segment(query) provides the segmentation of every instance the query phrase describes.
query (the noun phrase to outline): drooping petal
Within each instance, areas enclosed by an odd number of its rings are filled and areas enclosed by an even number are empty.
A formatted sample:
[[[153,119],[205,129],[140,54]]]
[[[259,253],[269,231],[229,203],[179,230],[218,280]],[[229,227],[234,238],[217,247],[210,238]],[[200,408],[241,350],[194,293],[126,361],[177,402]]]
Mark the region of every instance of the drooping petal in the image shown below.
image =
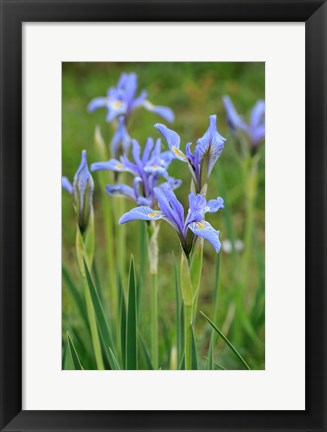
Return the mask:
[[[223,99],[224,106],[225,108],[227,121],[230,128],[234,133],[237,129],[247,130],[247,126],[237,112],[229,96],[224,96]]]
[[[206,174],[207,180],[210,175],[214,165],[219,157],[224,147],[224,144],[226,140],[225,138],[221,136],[217,129],[216,120],[216,115],[211,115],[210,120],[209,127],[203,136],[203,137],[198,140],[195,151],[197,154],[197,159],[199,164],[202,165],[206,161]]]
[[[188,162],[186,155],[180,150],[180,138],[178,134],[172,130],[171,130],[164,125],[162,124],[156,124],[154,127],[162,134],[166,141],[168,145],[170,150],[175,157],[185,162]]]
[[[217,197],[217,199],[214,199],[207,201],[207,203],[205,207],[205,212],[209,212],[214,213],[212,212],[217,212],[219,209],[224,208],[224,201],[221,197]]]
[[[116,185],[107,185],[106,187],[106,191],[109,196],[121,196],[126,197],[134,201],[136,200],[135,194],[133,188],[127,185],[123,184],[118,184]]]
[[[250,124],[252,128],[255,128],[264,123],[265,107],[265,102],[261,100],[258,100],[251,112],[250,120]]]
[[[103,107],[107,107],[108,103],[108,99],[104,97],[97,97],[93,99],[92,99],[88,105],[87,110],[89,111],[87,112],[92,112],[97,109]]]
[[[194,234],[198,236],[202,237],[210,242],[214,248],[217,253],[220,251],[221,245],[219,238],[219,231],[215,230],[207,221],[203,220],[202,221],[194,222],[189,225],[189,227]]]
[[[121,224],[136,220],[157,220],[162,218],[164,214],[160,211],[154,210],[149,207],[143,206],[138,207],[134,208],[120,217],[119,224]]]
[[[91,166],[91,171],[93,172],[99,170],[108,170],[112,171],[121,172],[127,171],[127,169],[125,165],[120,161],[116,159],[111,159],[111,160],[104,162],[100,162],[92,163]]]
[[[150,102],[151,101],[145,100],[143,103],[144,108],[151,112],[155,113],[159,115],[164,119],[169,122],[173,122],[174,120],[174,114],[172,110],[168,107],[155,105]]]
[[[67,192],[71,194],[72,192],[73,194],[73,186],[69,180],[66,176],[63,176],[62,179],[62,186]]]

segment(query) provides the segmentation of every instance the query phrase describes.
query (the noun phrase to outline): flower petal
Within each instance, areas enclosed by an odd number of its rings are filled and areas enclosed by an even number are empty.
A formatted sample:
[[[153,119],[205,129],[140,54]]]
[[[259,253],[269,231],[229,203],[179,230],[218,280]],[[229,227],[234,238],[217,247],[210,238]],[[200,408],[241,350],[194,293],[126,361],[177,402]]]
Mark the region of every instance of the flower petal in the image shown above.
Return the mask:
[[[220,251],[221,245],[219,238],[219,231],[215,230],[207,221],[203,220],[198,222],[194,222],[189,225],[189,227],[194,234],[198,236],[202,237],[210,242],[214,248],[217,253]]]
[[[184,209],[182,205],[178,200],[172,189],[171,185],[168,182],[163,184],[159,187],[154,188],[154,193],[158,201],[158,207],[162,210],[164,214],[173,224],[177,230],[181,233],[183,233],[184,223]]]
[[[123,172],[127,170],[125,165],[120,161],[116,159],[111,159],[111,160],[104,162],[98,162],[91,164],[91,171],[93,172],[99,170],[107,170],[119,172]]]
[[[62,186],[65,190],[71,194],[72,192],[73,194],[73,187],[71,183],[67,177],[63,176],[62,179]]]
[[[221,197],[217,197],[217,199],[213,199],[208,201],[205,208],[205,212],[209,212],[214,213],[212,212],[217,212],[219,209],[224,208],[224,201]]]
[[[89,111],[87,112],[92,112],[97,109],[101,107],[107,107],[108,103],[108,99],[104,97],[97,97],[93,99],[92,99],[88,105],[87,110]]]
[[[159,115],[164,119],[169,122],[173,122],[174,120],[174,114],[172,110],[168,107],[155,105],[150,102],[151,101],[145,100],[143,103],[144,108],[151,112],[155,113]]]
[[[145,165],[149,159],[150,157],[150,155],[154,145],[154,142],[153,138],[149,137],[146,142],[142,157],[142,164]]]
[[[149,207],[143,206],[138,207],[134,208],[120,217],[119,223],[121,224],[135,220],[157,220],[162,218],[163,214],[161,211],[154,210]]]
[[[106,187],[106,191],[109,196],[121,196],[126,197],[134,201],[136,200],[135,194],[133,188],[127,185],[123,184],[118,184],[116,185],[107,185]]]
[[[223,96],[223,101],[225,108],[227,121],[230,128],[234,133],[237,129],[247,130],[247,126],[237,112],[229,96]]]
[[[224,144],[226,140],[225,138],[221,136],[217,129],[216,120],[216,115],[211,115],[210,120],[209,127],[203,136],[203,137],[198,140],[195,151],[197,154],[197,162],[201,165],[206,158],[207,162],[207,169],[206,176],[208,180],[208,176],[209,177],[214,165],[219,157],[224,147]]]
[[[257,102],[252,110],[250,118],[250,121],[251,127],[255,128],[264,123],[265,109],[265,102],[261,100],[257,101]]]
[[[124,154],[127,154],[131,141],[131,139],[127,131],[125,123],[125,118],[124,116],[120,116],[119,118],[118,116],[118,126],[115,132],[111,142],[111,148],[113,157],[115,158],[118,156],[120,148],[122,148]]]
[[[164,125],[162,124],[156,124],[154,127],[162,134],[166,141],[168,145],[170,150],[175,157],[185,162],[188,162],[186,155],[180,150],[180,138],[178,134],[172,130],[171,130]]]

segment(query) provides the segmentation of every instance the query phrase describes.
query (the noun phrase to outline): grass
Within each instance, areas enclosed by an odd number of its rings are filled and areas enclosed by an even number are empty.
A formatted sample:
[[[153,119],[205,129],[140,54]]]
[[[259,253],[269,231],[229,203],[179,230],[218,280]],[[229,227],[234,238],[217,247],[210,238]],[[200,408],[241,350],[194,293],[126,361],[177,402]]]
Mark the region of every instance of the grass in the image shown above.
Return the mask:
[[[217,114],[219,132],[228,139],[209,181],[208,198],[224,197],[225,209],[206,218],[220,233],[221,239],[244,240],[247,205],[244,181],[235,143],[226,124],[221,96],[229,94],[239,112],[247,119],[254,104],[259,99],[264,99],[265,72],[263,63],[235,63],[63,63],[62,76],[62,172],[71,180],[79,164],[82,148],[87,150],[89,163],[98,161],[98,153],[94,141],[95,126],[99,125],[106,144],[110,142],[113,132],[113,126],[105,122],[105,109],[100,109],[90,114],[85,110],[92,97],[105,95],[108,87],[115,85],[121,72],[137,72],[139,80],[139,90],[147,89],[150,101],[156,104],[169,106],[175,111],[176,120],[171,127],[181,135],[182,146],[201,137],[207,128],[210,114]],[[258,192],[252,210],[253,236],[250,249],[239,252],[220,253],[219,294],[216,305],[216,255],[211,246],[205,241],[201,287],[197,308],[205,313],[231,342],[235,343],[239,354],[251,364],[251,369],[263,369],[265,365],[264,264],[265,186],[264,143],[259,147]],[[63,262],[64,266],[62,316],[63,352],[67,346],[74,355],[66,358],[66,362],[76,359],[75,351],[84,369],[96,368],[88,349],[91,339],[83,313],[81,282],[75,257],[75,220],[70,196],[63,191],[62,205],[63,247]],[[158,280],[159,340],[159,354],[162,370],[171,364],[172,348],[182,336],[176,332],[176,312],[173,250],[179,258],[178,238],[166,223],[162,221],[158,237],[160,254]],[[134,354],[124,359],[128,364],[147,369],[151,363],[149,357],[151,336],[150,331],[151,283],[144,270],[147,260],[142,251],[140,237],[143,227],[136,221],[126,225],[126,260],[123,267],[128,270],[131,253],[135,259],[135,279],[137,286],[130,291],[134,296],[133,305],[137,306],[137,328],[133,332],[130,324],[127,338],[135,338],[136,330],[143,341],[133,349]],[[105,198],[117,211],[117,200],[104,196],[100,185],[103,181],[98,173],[94,173],[95,187],[94,203],[95,211],[95,233],[97,278],[101,283],[99,298],[103,299],[105,321],[111,323],[113,317],[110,310],[112,290],[107,286],[109,281],[107,248],[102,206]],[[152,127],[158,121],[166,123],[154,114],[140,109],[134,112],[129,128],[129,134],[143,145],[148,136],[158,137],[159,133]],[[197,314],[194,336],[197,342],[198,369],[207,369],[208,351],[212,334],[212,327],[204,316]],[[216,338],[212,354],[213,364],[225,369],[242,369],[242,365],[222,338]],[[171,165],[170,174],[183,180],[182,186],[175,191],[186,208],[190,183],[187,165],[175,160]],[[125,295],[126,309],[131,308],[127,276],[119,292],[117,276],[117,299]],[[125,210],[132,208],[134,203],[125,201]],[[108,357],[113,362],[117,355],[109,352]],[[179,361],[182,355],[178,346]],[[67,343],[67,330],[70,338]]]

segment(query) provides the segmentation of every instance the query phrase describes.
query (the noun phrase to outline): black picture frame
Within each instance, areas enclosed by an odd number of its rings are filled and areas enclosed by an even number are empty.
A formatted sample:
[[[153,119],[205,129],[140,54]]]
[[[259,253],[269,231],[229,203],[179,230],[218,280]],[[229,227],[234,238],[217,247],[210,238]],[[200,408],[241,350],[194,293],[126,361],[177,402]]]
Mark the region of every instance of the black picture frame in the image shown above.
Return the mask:
[[[50,0],[1,0],[1,123],[0,170],[1,190],[0,225],[1,229],[0,266],[0,320],[1,324],[0,355],[0,431],[7,431],[170,431],[287,431],[327,431],[327,357],[326,232],[326,99],[327,78],[326,61],[327,4],[321,0],[180,0],[176,1],[126,0],[115,1],[105,0]],[[288,22],[305,22],[306,76],[306,173],[306,190],[302,192],[306,200],[306,233],[299,233],[303,238],[306,260],[306,411],[60,411],[22,411],[22,22],[34,22],[163,21]],[[292,163],[297,163],[295,154]]]

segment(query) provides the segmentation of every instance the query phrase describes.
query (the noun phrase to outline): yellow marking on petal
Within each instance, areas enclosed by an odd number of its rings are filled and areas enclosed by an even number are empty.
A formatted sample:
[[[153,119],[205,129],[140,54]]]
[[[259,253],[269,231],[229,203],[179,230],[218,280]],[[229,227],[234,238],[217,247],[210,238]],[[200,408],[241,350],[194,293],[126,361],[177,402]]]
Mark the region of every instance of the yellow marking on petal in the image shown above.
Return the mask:
[[[182,151],[181,151],[177,148],[174,146],[172,146],[172,149],[175,154],[183,158],[184,160],[185,158],[185,156]]]
[[[146,105],[148,108],[149,109],[153,109],[155,107],[151,102],[147,101],[146,100]]]
[[[153,212],[148,214],[149,217],[154,217],[160,213],[159,211],[155,211]]]
[[[198,228],[201,229],[205,229],[205,224],[202,222],[198,222],[197,225]]]
[[[152,168],[154,169],[158,169],[161,167],[157,165],[152,165]]]
[[[117,101],[116,101],[112,104],[115,109],[119,109],[121,107],[122,103],[123,102]]]
[[[209,206],[205,206],[205,211],[209,211],[210,209],[210,207]]]
[[[124,168],[123,164],[119,164],[121,163],[117,164],[116,164],[115,168],[120,169]]]

